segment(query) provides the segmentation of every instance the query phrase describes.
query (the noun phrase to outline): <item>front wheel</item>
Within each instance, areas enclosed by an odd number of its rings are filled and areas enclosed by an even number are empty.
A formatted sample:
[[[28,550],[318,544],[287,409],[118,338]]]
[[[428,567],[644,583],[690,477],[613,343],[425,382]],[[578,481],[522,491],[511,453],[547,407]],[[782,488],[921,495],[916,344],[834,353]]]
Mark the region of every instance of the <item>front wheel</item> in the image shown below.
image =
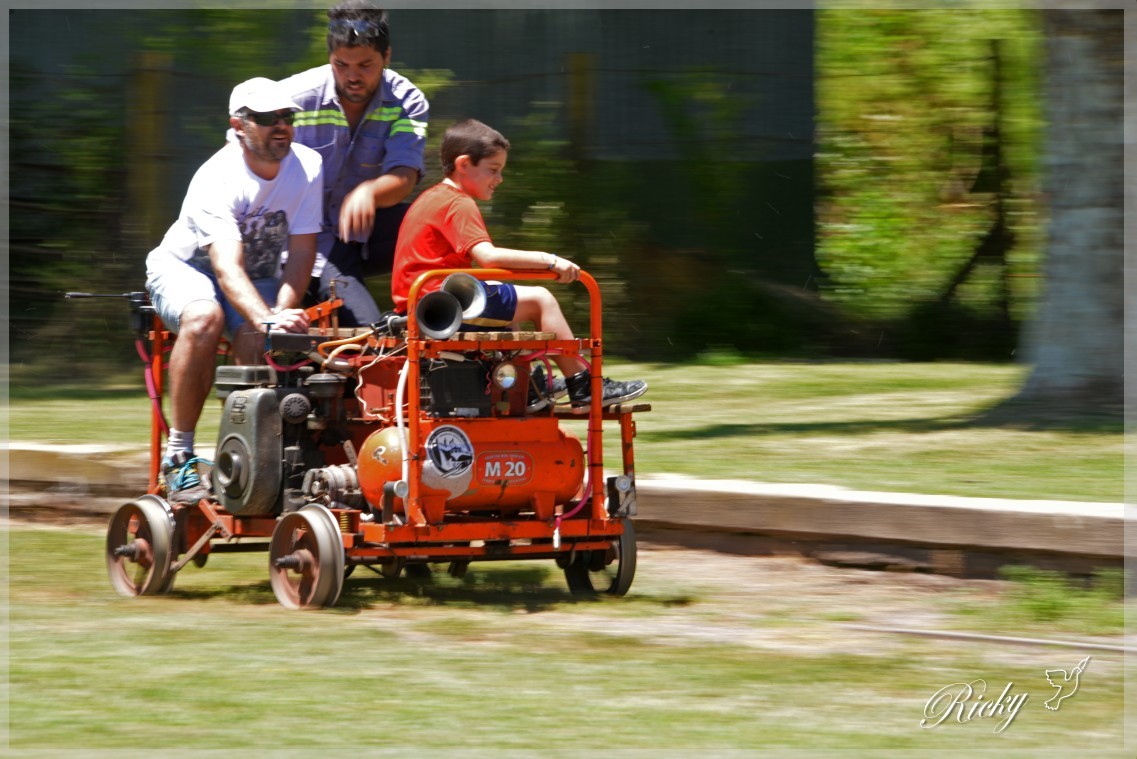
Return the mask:
[[[624,531],[617,539],[612,541],[607,550],[581,551],[563,571],[571,593],[579,595],[589,595],[597,593],[619,596],[625,595],[629,590],[635,575],[637,551],[634,527],[631,519],[624,519]]]
[[[308,505],[298,511],[289,513],[282,517],[273,531],[269,553],[270,584],[278,601],[287,608],[298,609],[329,607],[335,604],[341,592],[345,575],[345,561],[343,543],[338,523],[327,508],[319,505]]]
[[[175,574],[170,571],[173,554],[175,523],[173,512],[167,502],[155,495],[145,495],[120,507],[111,518],[106,537],[106,560],[109,578],[114,589],[121,595],[129,597],[167,593],[172,586]]]

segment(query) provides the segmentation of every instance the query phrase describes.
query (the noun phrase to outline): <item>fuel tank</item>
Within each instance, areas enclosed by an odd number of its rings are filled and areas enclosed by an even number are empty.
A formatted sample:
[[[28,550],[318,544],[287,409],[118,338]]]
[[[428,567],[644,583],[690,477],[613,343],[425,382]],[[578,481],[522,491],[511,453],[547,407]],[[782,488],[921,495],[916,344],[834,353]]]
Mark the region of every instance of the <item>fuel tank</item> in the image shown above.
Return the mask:
[[[561,429],[556,419],[545,417],[528,417],[516,419],[461,419],[423,420],[424,443],[418,457],[423,462],[421,492],[425,496],[445,496],[447,511],[520,510],[530,507],[538,500],[564,505],[576,495],[583,481],[585,469],[583,448],[579,440]],[[383,484],[402,479],[403,444],[399,429],[389,427],[372,433],[366,440],[357,455],[360,486],[367,502],[377,509],[381,504]]]

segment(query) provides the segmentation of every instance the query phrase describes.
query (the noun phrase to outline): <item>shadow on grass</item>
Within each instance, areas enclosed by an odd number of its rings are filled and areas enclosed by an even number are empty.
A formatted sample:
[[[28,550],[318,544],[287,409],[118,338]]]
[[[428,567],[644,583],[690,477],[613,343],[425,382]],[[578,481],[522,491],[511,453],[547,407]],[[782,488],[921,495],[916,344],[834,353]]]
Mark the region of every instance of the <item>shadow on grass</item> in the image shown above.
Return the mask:
[[[387,579],[360,567],[345,582],[340,596],[333,610],[344,612],[358,612],[381,607],[399,606],[409,608],[427,606],[459,609],[470,608],[495,609],[499,611],[536,613],[567,605],[604,603],[621,600],[607,595],[574,595],[566,588],[550,584],[552,575],[561,573],[544,566],[471,569],[463,578],[450,577],[443,569],[436,569],[428,577]],[[262,581],[246,585],[232,585],[203,589],[180,590],[175,586],[169,595],[189,600],[222,599],[239,603],[266,605],[278,603],[268,581]],[[680,594],[663,597],[635,597],[633,592],[632,600],[662,607],[686,606],[695,602],[692,597]]]
[[[708,440],[739,437],[826,434],[853,436],[881,432],[920,434],[948,431],[995,428],[1038,432],[1049,431],[1076,434],[1123,434],[1125,417],[1120,413],[1090,413],[1074,409],[1060,409],[1007,402],[973,414],[925,418],[788,423],[721,423],[692,428],[638,432],[638,437],[647,442],[663,442],[681,440]]]
[[[489,608],[501,611],[522,611],[534,613],[569,604],[596,602],[598,598],[572,595],[566,587],[545,586],[551,571],[543,567],[471,571],[463,578],[452,578],[437,570],[430,577],[389,579],[376,576],[363,568],[347,581],[336,607],[360,611],[380,606],[436,606],[454,608]]]

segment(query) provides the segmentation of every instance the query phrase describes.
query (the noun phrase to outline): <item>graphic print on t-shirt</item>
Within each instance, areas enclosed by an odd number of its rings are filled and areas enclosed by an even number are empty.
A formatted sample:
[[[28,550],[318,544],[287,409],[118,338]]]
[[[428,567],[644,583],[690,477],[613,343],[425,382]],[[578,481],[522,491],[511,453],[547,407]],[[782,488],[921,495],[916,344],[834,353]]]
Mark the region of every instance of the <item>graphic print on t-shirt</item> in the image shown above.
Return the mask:
[[[258,209],[239,223],[243,242],[245,269],[250,279],[277,277],[281,256],[286,247],[289,234],[289,227],[286,212],[282,210],[264,213],[262,209]]]

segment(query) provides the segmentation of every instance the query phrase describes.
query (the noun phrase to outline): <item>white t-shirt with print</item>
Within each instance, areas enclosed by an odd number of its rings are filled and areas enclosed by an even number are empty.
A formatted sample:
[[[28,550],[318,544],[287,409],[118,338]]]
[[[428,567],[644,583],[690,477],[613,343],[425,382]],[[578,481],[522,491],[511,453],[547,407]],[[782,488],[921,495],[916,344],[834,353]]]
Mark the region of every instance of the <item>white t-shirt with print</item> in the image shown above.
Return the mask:
[[[244,246],[245,270],[251,279],[279,276],[287,254],[288,236],[320,232],[321,227],[323,182],[321,157],[314,150],[294,142],[276,177],[270,181],[259,177],[248,168],[239,143],[228,143],[199,168],[192,179],[177,220],[169,229],[159,246],[150,253],[150,258],[172,256],[183,261],[192,261],[200,268],[209,271],[208,248],[212,243],[225,240],[240,241]]]

